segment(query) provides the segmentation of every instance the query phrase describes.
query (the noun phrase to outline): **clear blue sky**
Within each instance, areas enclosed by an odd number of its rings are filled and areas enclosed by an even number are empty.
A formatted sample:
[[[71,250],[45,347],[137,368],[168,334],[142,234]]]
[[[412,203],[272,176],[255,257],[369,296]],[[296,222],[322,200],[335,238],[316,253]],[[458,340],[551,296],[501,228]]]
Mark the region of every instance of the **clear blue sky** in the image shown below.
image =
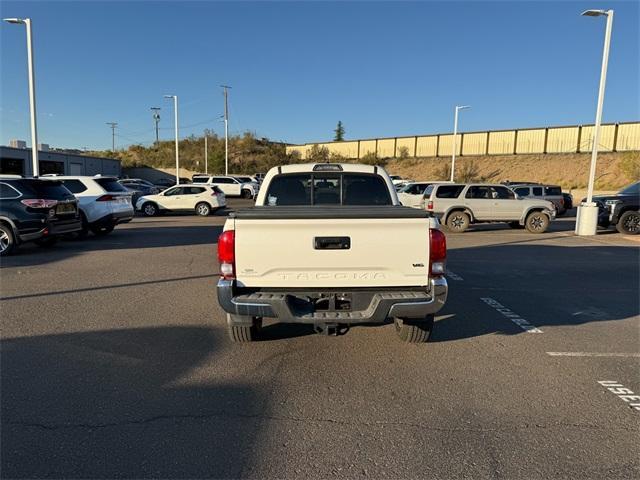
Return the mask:
[[[639,76],[639,1],[590,1],[506,2],[257,2],[0,2],[2,17],[32,17],[34,24],[37,94],[40,141],[57,147],[109,149],[111,141],[107,120],[120,122],[118,145],[151,142],[154,137],[150,106],[162,106],[161,136],[169,140],[173,136],[171,104],[162,94],[179,94],[181,135],[200,134],[205,127],[222,133],[218,117],[222,112],[221,83],[230,84],[231,132],[250,131],[272,139],[296,143],[329,140],[338,119],[344,122],[347,138],[406,135],[451,131],[454,104],[470,104],[473,108],[461,116],[461,131],[588,123],[594,120],[605,19],[580,17],[580,12],[589,8],[614,8],[615,16],[604,115],[606,123],[640,119]],[[7,144],[11,138],[29,139],[25,28],[4,23],[0,28],[1,58],[1,144]]]

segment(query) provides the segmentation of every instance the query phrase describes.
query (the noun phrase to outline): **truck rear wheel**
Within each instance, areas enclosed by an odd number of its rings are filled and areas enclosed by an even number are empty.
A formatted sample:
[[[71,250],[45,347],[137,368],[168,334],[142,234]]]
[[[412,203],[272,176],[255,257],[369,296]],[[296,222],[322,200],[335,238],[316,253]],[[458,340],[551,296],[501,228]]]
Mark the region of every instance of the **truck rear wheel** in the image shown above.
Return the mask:
[[[235,325],[231,317],[238,317],[238,316],[227,314],[227,328],[231,341],[238,343],[243,343],[255,341],[258,336],[258,332],[261,326],[261,320],[255,320],[254,318],[252,325]]]
[[[428,341],[433,329],[434,321],[434,315],[427,315],[423,320],[413,319],[409,319],[395,318],[394,320],[396,333],[401,340],[407,343],[424,343]]]

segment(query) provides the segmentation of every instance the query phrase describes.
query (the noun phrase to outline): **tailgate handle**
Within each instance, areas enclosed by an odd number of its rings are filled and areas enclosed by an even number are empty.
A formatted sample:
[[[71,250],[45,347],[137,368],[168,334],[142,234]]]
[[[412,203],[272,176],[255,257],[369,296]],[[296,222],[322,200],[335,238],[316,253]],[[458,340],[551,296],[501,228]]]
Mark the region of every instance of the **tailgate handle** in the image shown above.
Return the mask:
[[[314,237],[314,248],[317,249],[331,250],[338,249],[350,249],[351,241],[350,237]]]

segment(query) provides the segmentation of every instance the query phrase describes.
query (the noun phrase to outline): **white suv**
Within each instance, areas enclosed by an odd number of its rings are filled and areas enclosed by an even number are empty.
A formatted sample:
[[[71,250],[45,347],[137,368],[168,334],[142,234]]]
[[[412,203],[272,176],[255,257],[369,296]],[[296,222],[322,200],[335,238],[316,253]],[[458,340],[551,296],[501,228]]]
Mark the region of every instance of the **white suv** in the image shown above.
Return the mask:
[[[95,235],[105,235],[111,232],[117,224],[131,221],[134,214],[131,198],[132,194],[118,182],[118,178],[109,176],[72,176],[44,175],[40,178],[51,178],[63,182],[64,186],[73,193],[78,200],[82,221],[82,228],[81,235],[86,235],[90,229]]]
[[[240,196],[244,198],[255,198],[257,195],[259,190],[259,186],[257,182],[250,181],[250,182],[240,180],[233,176],[194,175],[191,181],[195,184],[203,184],[214,185],[221,189],[226,196]]]
[[[203,216],[208,216],[209,214],[226,206],[225,194],[217,187],[212,185],[198,184],[181,185],[170,188],[158,194],[142,196],[136,201],[136,210],[141,212],[148,216],[154,216],[165,211],[185,211],[192,210],[197,214]]]

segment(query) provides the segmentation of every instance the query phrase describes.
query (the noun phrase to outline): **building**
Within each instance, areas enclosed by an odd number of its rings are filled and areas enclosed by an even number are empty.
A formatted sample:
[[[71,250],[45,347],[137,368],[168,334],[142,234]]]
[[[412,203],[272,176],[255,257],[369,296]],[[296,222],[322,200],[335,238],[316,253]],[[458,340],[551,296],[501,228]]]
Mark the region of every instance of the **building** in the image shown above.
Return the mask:
[[[120,176],[122,170],[120,160],[60,152],[46,151],[38,151],[40,175],[47,174],[74,175],[94,175],[99,174]],[[32,176],[32,153],[30,149],[0,146],[0,174],[11,174],[27,176]]]

